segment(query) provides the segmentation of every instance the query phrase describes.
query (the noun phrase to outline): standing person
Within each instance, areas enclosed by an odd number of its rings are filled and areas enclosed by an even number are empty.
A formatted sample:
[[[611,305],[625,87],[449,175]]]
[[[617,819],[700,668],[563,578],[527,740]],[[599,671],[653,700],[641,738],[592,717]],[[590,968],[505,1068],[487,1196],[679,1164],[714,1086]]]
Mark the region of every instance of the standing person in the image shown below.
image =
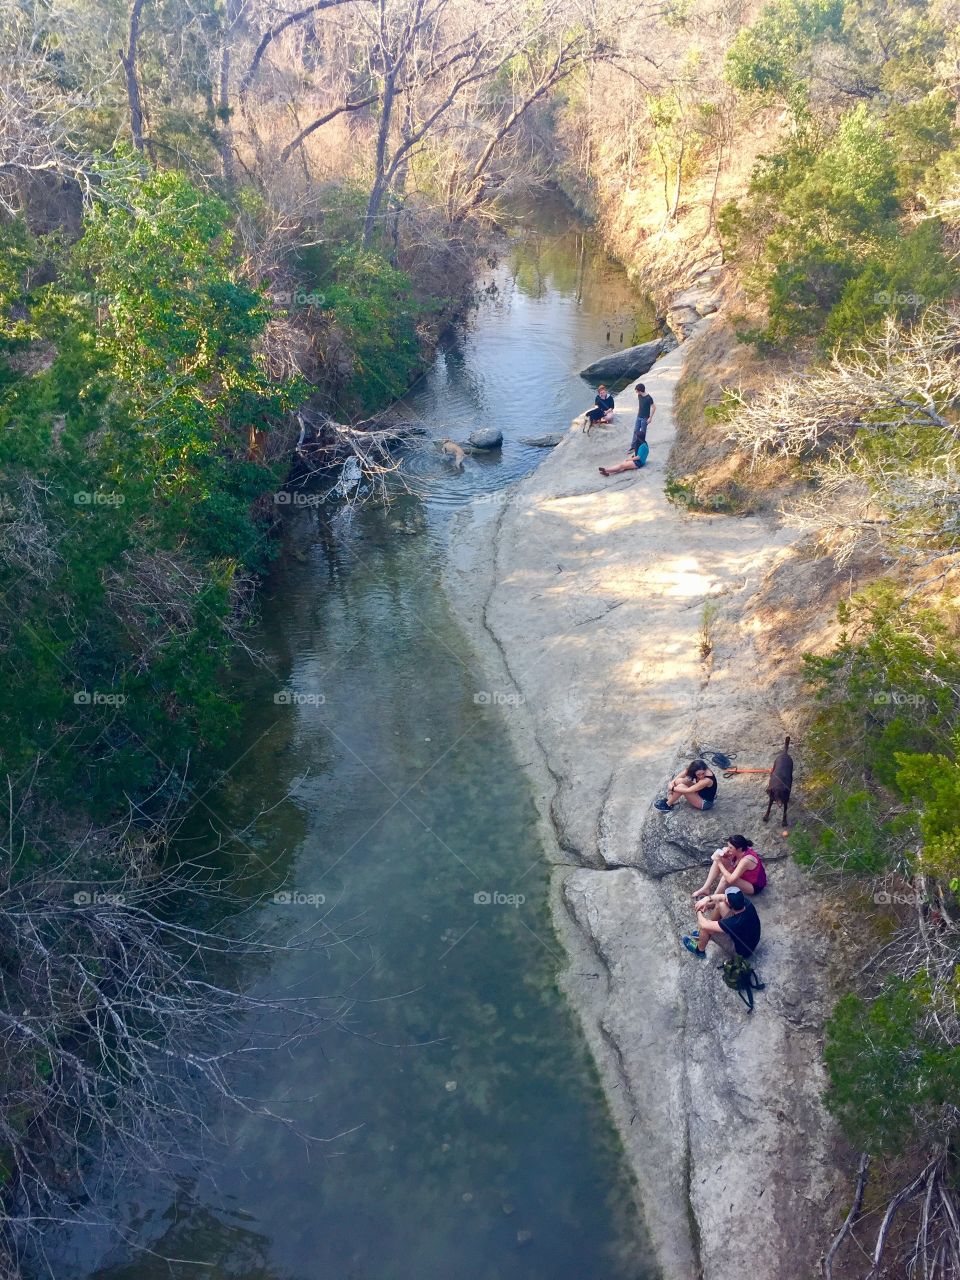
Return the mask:
[[[767,882],[767,875],[760,856],[753,848],[750,839],[739,833],[728,837],[726,844],[712,854],[712,865],[703,886],[691,895],[695,899],[711,899],[715,904],[727,887],[738,887],[748,896],[752,897],[762,892]],[[711,893],[715,884],[718,892]]]
[[[695,808],[705,811],[712,809],[716,798],[718,786],[715,775],[706,762],[701,759],[695,759],[668,784],[666,797],[654,801],[654,807],[663,812],[668,812],[682,799]]]
[[[704,957],[708,943],[712,942],[731,959],[738,955],[748,960],[759,945],[761,933],[760,919],[755,907],[739,888],[731,886],[726,889],[722,901],[709,911],[697,910],[698,928],[694,934],[682,936],[682,945],[699,959]]]
[[[605,384],[600,384],[595,399],[594,407],[584,413],[584,423],[583,430],[589,433],[590,428],[598,423],[607,424],[612,421],[615,404],[613,396],[607,392]]]
[[[638,396],[638,411],[631,446],[631,453],[635,455],[640,444],[646,442],[647,427],[652,420],[656,410],[655,403],[652,396],[646,392],[645,386],[642,382],[635,385]]]

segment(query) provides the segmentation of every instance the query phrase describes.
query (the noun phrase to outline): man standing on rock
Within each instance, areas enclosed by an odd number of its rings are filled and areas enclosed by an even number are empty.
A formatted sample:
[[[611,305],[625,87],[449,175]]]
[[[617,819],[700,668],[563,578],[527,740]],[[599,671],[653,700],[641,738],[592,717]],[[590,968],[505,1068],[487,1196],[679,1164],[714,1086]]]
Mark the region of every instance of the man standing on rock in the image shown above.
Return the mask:
[[[699,959],[704,957],[708,943],[713,942],[730,959],[737,955],[749,960],[759,943],[761,932],[760,919],[755,907],[739,888],[730,885],[725,892],[724,900],[708,911],[697,911],[698,929],[691,935],[685,935],[682,939],[683,946]]]
[[[642,382],[635,385],[638,396],[638,411],[630,450],[631,454],[636,455],[639,445],[646,442],[647,428],[655,413],[655,404],[652,396],[646,392],[645,386]]]

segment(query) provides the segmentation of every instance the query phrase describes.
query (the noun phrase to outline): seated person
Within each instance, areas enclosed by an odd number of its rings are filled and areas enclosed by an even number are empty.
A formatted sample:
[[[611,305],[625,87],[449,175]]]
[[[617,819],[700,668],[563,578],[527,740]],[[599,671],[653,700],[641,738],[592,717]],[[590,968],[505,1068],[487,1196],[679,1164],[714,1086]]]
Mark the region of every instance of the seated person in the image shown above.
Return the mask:
[[[593,408],[589,409],[584,415],[584,425],[583,430],[589,432],[590,428],[598,423],[607,424],[612,421],[615,404],[613,396],[607,393],[606,384],[600,384]]]
[[[684,935],[681,942],[685,948],[700,959],[704,956],[709,943],[713,943],[730,959],[737,955],[749,960],[758,946],[761,934],[760,919],[755,907],[739,888],[731,886],[726,889],[723,899],[708,911],[697,911],[698,929],[691,935]]]
[[[753,848],[750,839],[740,834],[730,836],[722,849],[716,850],[712,856],[712,865],[703,886],[692,894],[694,900],[712,898],[713,902],[719,901],[728,886],[738,887],[748,896],[754,896],[762,891],[767,882],[766,872],[760,857]]]
[[[630,457],[619,463],[608,467],[601,466],[598,468],[601,474],[606,477],[641,468],[645,465],[649,454],[649,447],[644,439],[638,442],[634,451]]]
[[[670,811],[682,798],[695,808],[706,811],[713,807],[717,793],[717,779],[705,761],[701,759],[695,759],[668,784],[666,797],[656,800],[653,806],[663,812]]]

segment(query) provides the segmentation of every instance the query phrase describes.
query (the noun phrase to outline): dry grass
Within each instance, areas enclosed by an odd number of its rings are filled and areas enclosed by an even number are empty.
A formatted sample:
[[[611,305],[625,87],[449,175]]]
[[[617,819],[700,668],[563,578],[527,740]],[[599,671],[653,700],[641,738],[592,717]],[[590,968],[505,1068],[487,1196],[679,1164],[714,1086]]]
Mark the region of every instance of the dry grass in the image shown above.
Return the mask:
[[[721,405],[725,389],[736,390],[748,397],[759,392],[771,380],[788,370],[787,359],[758,355],[753,348],[738,341],[731,322],[719,319],[688,343],[683,371],[677,384],[674,402],[676,437],[668,463],[677,493],[691,508],[742,514],[776,511],[788,497],[806,483],[796,461],[779,457],[760,460],[754,467],[728,438],[728,425],[707,411]],[[726,283],[724,308],[735,292],[735,284]]]
[[[616,257],[628,265],[631,275],[662,304],[704,270],[721,264],[721,246],[710,216],[715,171],[713,160],[705,157],[698,170],[685,179],[676,220],[668,216],[663,191],[662,175],[653,152],[637,158],[635,169],[624,173],[625,187],[616,200],[600,204],[597,213],[604,241]],[[727,201],[742,199],[752,171],[760,155],[774,148],[784,123],[780,112],[762,111],[752,121],[739,123],[734,147],[725,154],[713,204],[715,214]],[[598,169],[623,168],[614,145],[599,143]],[[612,124],[608,136],[615,137],[618,129]]]

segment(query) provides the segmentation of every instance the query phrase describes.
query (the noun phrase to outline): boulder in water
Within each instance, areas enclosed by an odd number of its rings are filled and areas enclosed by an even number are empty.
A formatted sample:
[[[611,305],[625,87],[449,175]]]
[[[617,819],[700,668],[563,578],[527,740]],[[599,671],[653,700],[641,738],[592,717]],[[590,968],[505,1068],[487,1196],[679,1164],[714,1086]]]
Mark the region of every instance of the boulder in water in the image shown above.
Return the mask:
[[[535,437],[521,437],[519,442],[524,445],[531,447],[542,448],[551,448],[557,446],[564,438],[564,433],[557,432]]]
[[[601,358],[582,370],[580,376],[592,382],[607,380],[611,382],[640,376],[648,372],[664,350],[664,343],[661,338],[649,342],[637,345]]]
[[[484,450],[493,450],[501,447],[503,442],[503,433],[497,428],[479,428],[470,434],[468,438],[469,442],[474,448]]]

